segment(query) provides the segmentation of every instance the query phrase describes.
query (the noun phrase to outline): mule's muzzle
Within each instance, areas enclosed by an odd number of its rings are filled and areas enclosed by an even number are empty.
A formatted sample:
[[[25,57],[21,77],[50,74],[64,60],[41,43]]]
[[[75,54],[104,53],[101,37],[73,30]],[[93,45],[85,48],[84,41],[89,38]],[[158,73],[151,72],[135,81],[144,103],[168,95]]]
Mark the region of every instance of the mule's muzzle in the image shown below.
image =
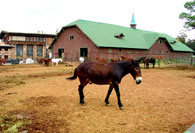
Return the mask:
[[[140,84],[142,80],[142,77],[137,77],[136,80],[136,84]]]

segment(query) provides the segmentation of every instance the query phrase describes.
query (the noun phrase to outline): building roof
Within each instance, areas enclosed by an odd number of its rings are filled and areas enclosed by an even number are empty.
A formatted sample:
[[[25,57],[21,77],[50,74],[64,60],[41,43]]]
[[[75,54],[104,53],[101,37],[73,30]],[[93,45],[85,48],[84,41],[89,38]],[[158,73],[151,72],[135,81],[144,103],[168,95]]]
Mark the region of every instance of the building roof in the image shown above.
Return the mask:
[[[79,28],[87,37],[91,39],[94,44],[98,47],[117,48],[141,49],[145,49],[147,50],[152,47],[153,44],[160,38],[164,38],[168,43],[174,52],[175,51],[193,52],[193,50],[188,47],[180,42],[179,42],[174,38],[166,34],[148,31],[141,30],[133,28],[104,23],[82,20],[78,20],[73,22],[63,27],[59,33],[58,33],[57,37],[60,35],[63,30],[69,27],[75,26]],[[115,37],[121,34],[121,33],[125,36],[121,38],[119,38]],[[52,42],[51,46],[54,44],[57,39],[56,39]]]
[[[1,31],[0,35],[0,39],[1,39],[6,35],[19,36],[27,36],[31,37],[29,36],[38,37],[49,37],[53,38],[57,35],[53,34],[49,34],[41,33],[29,33],[15,32]]]

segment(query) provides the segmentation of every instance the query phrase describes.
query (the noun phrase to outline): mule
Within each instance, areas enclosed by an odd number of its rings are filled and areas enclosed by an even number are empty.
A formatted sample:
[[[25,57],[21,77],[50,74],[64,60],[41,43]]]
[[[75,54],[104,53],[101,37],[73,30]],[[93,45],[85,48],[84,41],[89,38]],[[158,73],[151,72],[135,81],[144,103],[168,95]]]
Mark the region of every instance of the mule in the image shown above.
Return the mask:
[[[45,66],[49,66],[49,64],[51,61],[51,59],[49,58],[40,58],[38,59],[37,60],[38,64],[43,65],[44,63]]]
[[[101,58],[97,57],[96,59],[97,63],[99,63],[106,64],[107,62],[106,58]]]
[[[119,85],[121,81],[124,76],[130,73],[136,82],[136,84],[140,84],[142,80],[141,70],[139,64],[139,62],[144,58],[142,58],[138,60],[124,61],[122,61],[114,62],[106,64],[97,63],[89,62],[84,62],[79,65],[74,71],[74,75],[71,77],[66,78],[70,80],[74,80],[78,77],[80,81],[80,86],[79,84],[78,88],[80,99],[80,103],[82,104],[86,103],[84,101],[84,95],[83,90],[85,86],[89,83],[91,84],[91,83],[103,85],[108,84],[110,85],[108,90],[107,95],[105,99],[105,104],[108,105],[109,105],[109,97],[114,87],[117,97],[118,101],[118,105],[121,110],[123,106],[122,102],[121,104],[120,96]]]
[[[0,65],[5,64],[6,60],[7,59],[4,58],[0,59]]]
[[[149,69],[149,63],[152,63],[154,69],[155,67],[155,58],[145,58],[143,59],[144,67],[144,68]]]
[[[133,59],[129,57],[121,56],[121,60],[129,61],[133,60]]]

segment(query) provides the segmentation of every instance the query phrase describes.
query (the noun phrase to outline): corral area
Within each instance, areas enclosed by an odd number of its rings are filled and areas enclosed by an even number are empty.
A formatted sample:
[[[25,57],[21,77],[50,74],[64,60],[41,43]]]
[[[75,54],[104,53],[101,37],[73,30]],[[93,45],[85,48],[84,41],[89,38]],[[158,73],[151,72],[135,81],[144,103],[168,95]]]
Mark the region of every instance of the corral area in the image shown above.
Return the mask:
[[[108,89],[108,85],[87,85],[84,90],[86,105],[80,105],[78,91],[79,80],[71,81],[64,79],[67,77],[72,76],[76,64],[72,67],[67,67],[63,64],[61,64],[57,67],[46,67],[35,65],[24,65],[0,66],[0,132],[20,132],[22,131],[26,133],[53,133],[57,132],[62,133],[68,132],[73,133],[107,133],[111,132],[122,133],[166,132],[181,133],[188,129],[195,121],[195,89],[194,85],[195,81],[195,70],[186,68],[166,68],[142,69],[143,82],[138,86],[130,75],[125,76],[120,85],[121,99],[124,106],[124,110],[119,110],[115,92],[113,91],[110,97],[110,106],[105,106],[104,101]]]

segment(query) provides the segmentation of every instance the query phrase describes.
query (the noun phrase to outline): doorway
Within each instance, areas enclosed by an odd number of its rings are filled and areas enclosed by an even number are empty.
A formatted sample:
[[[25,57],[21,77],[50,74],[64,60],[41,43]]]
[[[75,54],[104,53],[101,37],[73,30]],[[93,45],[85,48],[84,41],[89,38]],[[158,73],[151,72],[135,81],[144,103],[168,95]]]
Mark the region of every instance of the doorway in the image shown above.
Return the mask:
[[[64,49],[62,48],[60,49],[58,49],[58,57],[61,58],[62,58],[64,53]]]
[[[87,59],[88,55],[88,48],[80,48],[80,57],[86,57]]]

